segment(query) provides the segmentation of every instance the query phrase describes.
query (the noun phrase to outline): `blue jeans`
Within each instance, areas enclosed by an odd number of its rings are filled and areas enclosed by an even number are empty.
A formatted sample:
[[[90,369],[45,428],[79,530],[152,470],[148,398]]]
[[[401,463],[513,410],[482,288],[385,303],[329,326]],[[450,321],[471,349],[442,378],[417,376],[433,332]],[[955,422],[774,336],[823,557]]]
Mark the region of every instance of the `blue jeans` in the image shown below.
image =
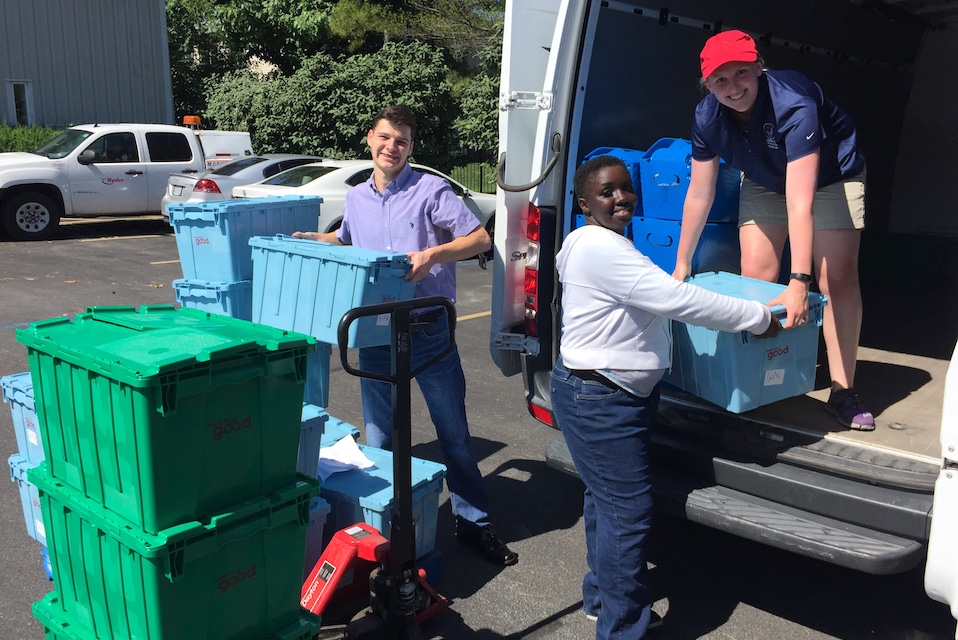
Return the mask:
[[[454,346],[453,350],[439,361],[417,375],[416,381],[423,395],[441,446],[447,469],[446,481],[450,492],[453,513],[466,522],[459,524],[458,531],[463,534],[490,523],[488,513],[488,497],[472,448],[466,415],[465,401],[466,389],[458,348]],[[367,445],[390,450],[393,421],[392,410],[392,384],[361,378],[361,393]],[[448,322],[444,316],[431,325],[411,332],[411,368],[415,369],[443,350],[447,346],[449,338]],[[391,374],[391,346],[365,347],[359,350],[360,368],[365,371]]]
[[[597,615],[596,640],[634,640],[645,636],[651,613],[651,598],[647,582],[646,556],[652,516],[652,496],[648,460],[649,431],[658,403],[658,386],[648,398],[639,398],[607,383],[575,375],[565,367],[560,356],[552,370],[551,395],[556,420],[563,433],[577,471],[585,486],[583,513],[586,537],[586,557],[589,571],[584,578],[582,591],[585,611]]]

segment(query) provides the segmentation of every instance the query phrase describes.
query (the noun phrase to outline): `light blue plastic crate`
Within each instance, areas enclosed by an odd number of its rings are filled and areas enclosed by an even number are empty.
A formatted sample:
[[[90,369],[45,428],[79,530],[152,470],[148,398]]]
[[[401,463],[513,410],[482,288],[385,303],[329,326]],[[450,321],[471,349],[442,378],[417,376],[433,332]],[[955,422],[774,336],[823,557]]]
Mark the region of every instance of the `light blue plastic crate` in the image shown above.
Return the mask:
[[[326,408],[329,404],[329,385],[330,365],[332,346],[324,342],[318,342],[316,351],[307,356],[306,364],[307,368],[304,395],[304,402]]]
[[[245,320],[252,320],[252,283],[248,280],[236,282],[216,282],[192,279],[175,279],[172,284],[176,294],[176,299],[182,306]]]
[[[691,173],[691,142],[684,139],[662,138],[646,151],[640,163],[640,187],[643,217],[680,221],[682,217],[685,198],[689,185]],[[715,199],[708,218],[708,222],[737,222],[741,173],[720,160],[719,174],[717,179]]]
[[[217,282],[236,282],[252,279],[251,251],[248,242],[251,237],[316,230],[322,201],[320,197],[282,196],[276,197],[240,199],[167,205],[167,210],[174,230],[184,278]]]
[[[737,224],[729,222],[722,223],[706,223],[692,259],[692,273],[711,271],[739,272],[740,268],[740,248]],[[675,268],[678,244],[681,230],[681,222],[654,218],[634,217],[625,232],[627,236],[631,236],[635,247],[666,272],[671,273]]]
[[[330,415],[327,422],[321,445],[323,447],[330,447],[347,435],[352,437],[357,440],[360,438],[360,429],[353,425],[331,415]]]
[[[323,552],[325,548],[324,538],[326,530],[326,522],[331,509],[330,503],[318,495],[311,500],[309,522],[307,531],[306,550],[303,580],[309,576]]]
[[[41,511],[41,506],[37,487],[27,479],[27,472],[38,465],[28,463],[25,454],[19,453],[11,455],[8,461],[12,481],[18,485],[24,519],[28,535],[45,546],[47,545],[46,534]]]
[[[35,466],[45,459],[44,450],[35,405],[33,385],[30,371],[6,376],[0,379],[3,401],[9,403],[19,452],[25,455],[28,463]]]
[[[298,456],[297,471],[313,478],[318,477],[318,464],[321,445],[325,431],[325,426],[329,416],[323,408],[315,405],[304,402],[303,407]]]
[[[809,292],[809,322],[803,326],[781,331],[776,338],[758,339],[749,332],[732,333],[713,330],[676,321],[672,322],[673,351],[671,368],[663,378],[666,382],[735,413],[740,413],[787,398],[804,394],[813,389],[817,362],[819,337],[826,297],[814,292]],[[786,286],[752,279],[729,273],[706,273],[695,276],[690,282],[711,291],[742,299],[754,300],[765,303],[779,295]],[[778,307],[772,311],[782,315],[785,309]]]
[[[416,285],[403,278],[409,269],[408,259],[405,255],[280,236],[250,238],[249,243],[253,251],[253,321],[314,336],[318,341],[337,345],[337,329],[342,316],[352,308],[413,298]],[[353,322],[349,330],[347,347],[354,348],[390,344],[390,317],[386,316],[369,316]]]
[[[376,528],[388,539],[390,535],[393,509],[393,460],[391,452],[359,444],[361,451],[376,465],[364,470],[356,469],[332,474],[321,486],[321,495],[332,505],[324,541],[326,545],[335,532],[359,522],[364,522]],[[412,496],[417,558],[423,557],[434,549],[435,545],[438,503],[442,491],[446,468],[441,464],[417,458],[412,458]]]

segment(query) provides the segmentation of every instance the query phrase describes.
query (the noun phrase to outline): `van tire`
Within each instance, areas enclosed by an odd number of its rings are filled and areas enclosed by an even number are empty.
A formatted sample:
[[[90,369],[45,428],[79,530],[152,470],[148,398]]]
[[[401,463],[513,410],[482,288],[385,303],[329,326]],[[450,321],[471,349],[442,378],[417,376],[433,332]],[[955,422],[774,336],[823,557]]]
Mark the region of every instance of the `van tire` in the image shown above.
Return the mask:
[[[13,240],[22,241],[33,241],[46,240],[54,234],[59,224],[61,213],[60,208],[56,202],[48,196],[41,193],[31,192],[15,193],[5,200],[0,213],[4,229]]]

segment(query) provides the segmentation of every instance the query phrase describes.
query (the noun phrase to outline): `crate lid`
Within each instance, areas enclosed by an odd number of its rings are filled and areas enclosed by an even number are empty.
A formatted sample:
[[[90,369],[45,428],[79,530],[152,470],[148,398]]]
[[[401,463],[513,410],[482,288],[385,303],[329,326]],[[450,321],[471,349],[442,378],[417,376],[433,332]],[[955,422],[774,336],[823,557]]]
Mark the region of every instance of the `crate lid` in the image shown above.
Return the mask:
[[[281,235],[273,236],[252,236],[248,242],[251,247],[337,262],[366,267],[390,268],[404,274],[409,270],[408,256],[403,253],[393,253],[347,245],[340,245]]]
[[[785,285],[763,281],[726,272],[709,272],[695,275],[687,281],[713,292],[740,299],[756,301],[766,303],[773,299],[786,289]],[[809,310],[823,308],[827,301],[827,297],[817,292],[809,292]],[[777,307],[772,310],[778,313]]]
[[[327,495],[368,508],[381,511],[393,502],[393,462],[392,453],[381,449],[359,444],[361,452],[376,465],[365,470],[357,469],[332,474],[322,484],[322,492]],[[418,458],[412,458],[412,489],[415,495],[424,493],[430,484],[445,477],[446,467],[441,464]]]
[[[202,364],[228,362],[270,352],[283,352],[302,348],[315,349],[315,339],[306,335],[190,308],[177,309],[172,305],[145,305],[138,308],[123,306],[90,307],[73,318],[56,318],[32,323],[28,328],[16,330],[17,340],[28,347],[133,386],[143,387],[155,385],[159,376]]]
[[[31,411],[35,411],[35,403],[31,373],[29,371],[20,373],[7,375],[0,379],[0,388],[2,388],[2,396],[5,403],[15,402],[22,405]]]
[[[268,213],[270,209],[283,207],[284,208],[294,205],[308,208],[319,207],[323,201],[322,197],[312,196],[274,196],[259,198],[244,198],[198,202],[172,203],[167,205],[167,212],[170,216],[171,221],[188,220],[201,220],[214,219],[221,216],[233,216],[254,211],[261,211]]]
[[[238,291],[252,288],[252,283],[248,280],[229,282],[182,278],[178,279],[172,281],[172,287],[178,291],[183,290],[188,291],[194,289],[204,291]]]
[[[244,540],[258,531],[275,528],[293,521],[307,524],[310,501],[319,491],[319,480],[297,473],[297,481],[267,496],[251,499],[210,517],[208,522],[191,521],[178,524],[153,534],[139,528],[82,493],[51,476],[46,462],[42,462],[28,473],[28,478],[42,494],[49,495],[58,505],[65,506],[105,534],[146,558],[160,558],[173,555],[185,546],[191,549],[190,558],[194,559],[214,552],[229,540]]]
[[[27,482],[27,471],[38,465],[31,465],[28,460],[26,454],[20,453],[15,453],[8,458],[8,464],[10,468],[11,476],[11,481],[16,482]]]

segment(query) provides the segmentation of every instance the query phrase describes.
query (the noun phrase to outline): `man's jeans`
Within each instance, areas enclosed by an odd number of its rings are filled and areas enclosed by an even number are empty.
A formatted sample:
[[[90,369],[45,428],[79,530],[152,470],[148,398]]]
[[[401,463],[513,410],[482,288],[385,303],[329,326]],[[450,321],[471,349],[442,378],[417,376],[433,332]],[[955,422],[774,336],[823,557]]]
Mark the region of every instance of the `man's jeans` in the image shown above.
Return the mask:
[[[457,346],[444,358],[420,373],[416,379],[425,400],[441,446],[447,468],[446,480],[451,496],[453,513],[467,522],[460,524],[459,533],[466,533],[478,526],[490,524],[488,514],[488,496],[472,449],[465,408],[465,381]],[[367,445],[391,450],[392,425],[392,384],[361,378],[361,392]],[[449,342],[448,322],[444,316],[431,325],[411,332],[411,368],[415,369],[443,350]],[[363,348],[359,350],[361,370],[391,374],[391,346]]]
[[[559,357],[552,371],[551,394],[554,412],[580,477],[586,485],[583,510],[589,571],[583,581],[583,599],[585,612],[598,615],[596,639],[635,640],[644,636],[650,619],[651,599],[647,582],[646,558],[652,511],[652,497],[648,461],[649,429],[656,411],[659,395],[657,386],[649,398],[639,398],[593,376],[579,377],[567,369]]]

